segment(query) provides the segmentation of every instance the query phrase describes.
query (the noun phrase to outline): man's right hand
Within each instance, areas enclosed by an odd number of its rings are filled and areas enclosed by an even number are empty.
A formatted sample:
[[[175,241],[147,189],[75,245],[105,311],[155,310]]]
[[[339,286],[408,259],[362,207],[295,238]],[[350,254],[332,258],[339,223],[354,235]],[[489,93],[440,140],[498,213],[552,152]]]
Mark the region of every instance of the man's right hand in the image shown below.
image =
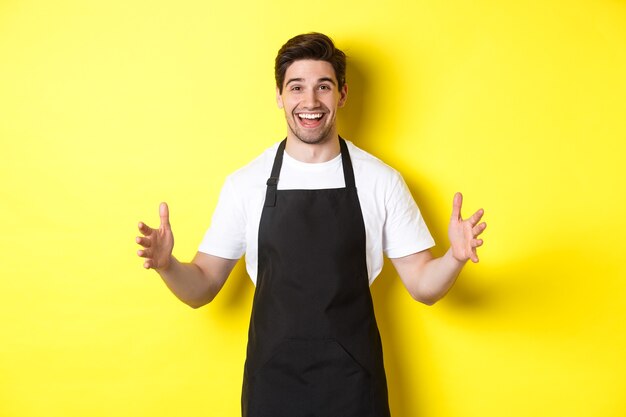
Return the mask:
[[[169,211],[166,203],[162,202],[159,207],[160,221],[160,227],[156,229],[151,228],[141,221],[138,226],[139,230],[144,236],[136,236],[136,242],[145,248],[138,250],[137,255],[146,259],[143,265],[146,269],[152,268],[159,270],[164,270],[169,267],[172,257],[172,253],[174,242],[173,235],[169,221]]]

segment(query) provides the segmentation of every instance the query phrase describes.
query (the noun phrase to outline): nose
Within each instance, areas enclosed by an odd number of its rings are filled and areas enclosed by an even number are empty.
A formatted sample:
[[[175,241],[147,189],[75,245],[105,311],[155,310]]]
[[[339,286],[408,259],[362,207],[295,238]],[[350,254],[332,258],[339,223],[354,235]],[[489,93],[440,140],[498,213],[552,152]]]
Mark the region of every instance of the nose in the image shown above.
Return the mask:
[[[303,106],[307,109],[313,109],[317,108],[319,104],[319,100],[317,94],[317,90],[315,89],[308,89],[305,94],[303,98]]]

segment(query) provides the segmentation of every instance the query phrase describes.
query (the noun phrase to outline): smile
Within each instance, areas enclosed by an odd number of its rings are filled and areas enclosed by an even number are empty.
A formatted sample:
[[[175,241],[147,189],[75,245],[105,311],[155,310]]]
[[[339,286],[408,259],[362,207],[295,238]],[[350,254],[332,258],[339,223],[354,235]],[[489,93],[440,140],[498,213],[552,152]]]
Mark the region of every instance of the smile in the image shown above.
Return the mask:
[[[298,117],[302,119],[306,119],[313,120],[320,119],[323,117],[323,113],[301,113],[297,115],[299,116]]]
[[[321,125],[321,121],[324,117],[325,113],[321,112],[317,113],[297,113],[297,119],[299,120],[299,124],[303,127],[309,129],[316,128]]]

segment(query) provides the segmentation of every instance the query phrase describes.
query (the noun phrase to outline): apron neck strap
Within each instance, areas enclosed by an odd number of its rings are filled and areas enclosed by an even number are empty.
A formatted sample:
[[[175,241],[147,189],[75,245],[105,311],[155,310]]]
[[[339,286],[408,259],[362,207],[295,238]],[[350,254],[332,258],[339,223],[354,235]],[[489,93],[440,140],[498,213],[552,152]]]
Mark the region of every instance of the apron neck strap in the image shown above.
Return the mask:
[[[339,137],[340,146],[342,158],[342,163],[346,188],[355,188],[355,180],[353,168],[350,156],[346,142],[343,138]]]
[[[282,165],[284,152],[287,139],[284,139],[279,145],[275,157],[270,177],[267,181],[267,189],[265,206],[275,206],[277,186]],[[355,188],[355,180],[352,163],[346,143],[343,138],[339,137],[340,147],[342,159],[342,164],[346,188]]]

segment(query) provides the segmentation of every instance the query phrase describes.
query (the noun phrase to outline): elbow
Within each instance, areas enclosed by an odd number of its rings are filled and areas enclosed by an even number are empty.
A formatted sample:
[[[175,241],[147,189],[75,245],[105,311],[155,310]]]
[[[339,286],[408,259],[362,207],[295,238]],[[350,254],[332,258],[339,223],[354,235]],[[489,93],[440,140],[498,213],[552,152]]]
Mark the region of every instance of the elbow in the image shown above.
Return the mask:
[[[184,299],[181,298],[182,303],[183,302],[193,309],[197,309],[206,305],[213,301],[216,295],[216,293],[212,291],[206,290],[208,291],[199,292],[192,294],[188,294],[189,296]]]
[[[195,299],[191,300],[182,300],[185,304],[194,309],[198,309],[208,304],[213,300],[211,299]]]
[[[188,302],[184,303],[186,304],[193,309],[197,309],[203,306],[205,304],[198,303]]]
[[[438,300],[439,299],[425,299],[417,300],[424,304],[428,306],[431,306],[435,304]]]
[[[434,305],[440,298],[433,295],[424,294],[419,292],[412,292],[411,295],[414,300],[423,304],[430,306]]]
[[[438,300],[437,298],[416,297],[415,297],[414,298],[415,300],[419,302],[428,306],[431,306],[435,304]]]
[[[198,309],[202,307],[207,304],[209,303],[190,302],[186,302],[185,304],[186,304],[193,309]]]

